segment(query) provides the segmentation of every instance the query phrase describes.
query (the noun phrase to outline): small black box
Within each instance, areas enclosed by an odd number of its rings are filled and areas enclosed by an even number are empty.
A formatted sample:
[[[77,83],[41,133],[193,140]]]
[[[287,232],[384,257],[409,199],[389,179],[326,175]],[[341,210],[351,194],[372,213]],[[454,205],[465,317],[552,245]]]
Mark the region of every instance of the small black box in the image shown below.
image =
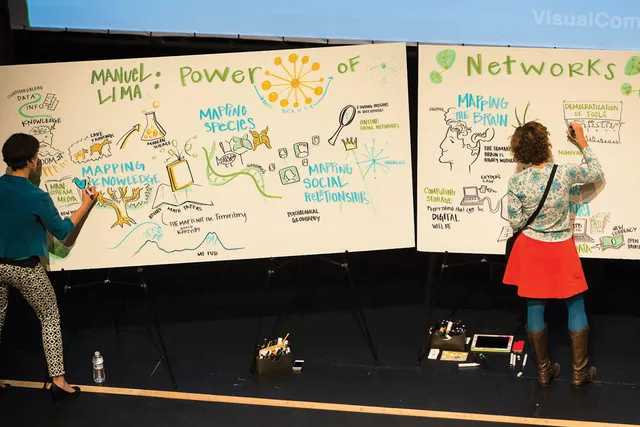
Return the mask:
[[[292,372],[293,362],[292,353],[287,354],[281,355],[278,359],[274,360],[268,358],[260,359],[259,356],[256,356],[256,372],[260,375],[277,372]]]
[[[464,352],[466,348],[466,333],[461,333],[463,334],[453,336],[452,335],[450,339],[446,339],[438,333],[434,333],[431,337],[431,349],[438,349],[446,351],[453,351]]]

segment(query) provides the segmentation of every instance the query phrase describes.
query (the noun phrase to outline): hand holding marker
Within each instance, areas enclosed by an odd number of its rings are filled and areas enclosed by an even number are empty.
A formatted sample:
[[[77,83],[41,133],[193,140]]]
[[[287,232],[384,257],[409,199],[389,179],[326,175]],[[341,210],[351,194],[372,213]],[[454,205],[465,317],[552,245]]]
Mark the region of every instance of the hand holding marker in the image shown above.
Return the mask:
[[[90,186],[92,187],[87,187],[82,190],[82,204],[88,207],[92,206],[93,204],[97,199],[97,192],[95,188],[96,187]]]
[[[568,127],[567,131],[566,131],[568,139],[573,143],[578,146],[578,148],[582,149],[588,146],[588,144],[585,138],[582,124],[577,122],[571,122]]]
[[[90,185],[91,181],[90,176],[85,179],[81,180],[77,178],[74,178],[74,182],[81,191],[80,193],[82,198],[82,203],[88,206],[92,205],[97,199],[97,192],[94,186]]]

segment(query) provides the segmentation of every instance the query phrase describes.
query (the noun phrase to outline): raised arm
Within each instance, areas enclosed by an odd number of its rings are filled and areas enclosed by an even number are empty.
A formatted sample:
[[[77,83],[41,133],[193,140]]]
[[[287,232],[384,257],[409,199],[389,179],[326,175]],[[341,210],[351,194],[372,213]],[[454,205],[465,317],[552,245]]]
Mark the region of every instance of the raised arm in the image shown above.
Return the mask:
[[[59,240],[65,240],[71,233],[75,225],[70,218],[62,219],[49,194],[44,191],[40,196],[40,198],[36,213],[42,222],[47,231]]]
[[[82,198],[82,203],[79,209],[74,212],[70,218],[62,219],[49,194],[45,192],[42,193],[41,198],[39,202],[37,214],[42,221],[46,229],[56,238],[61,241],[70,236],[76,226],[81,223],[83,219],[89,211],[95,200],[95,189],[91,188],[83,191]]]
[[[567,165],[568,171],[567,175],[572,184],[582,184],[591,183],[599,181],[603,178],[603,173],[602,168],[598,160],[589,146],[584,136],[584,132],[581,124],[575,122],[570,125],[575,131],[575,136],[572,135],[568,129],[567,133],[569,138],[581,151],[586,162],[586,165]]]

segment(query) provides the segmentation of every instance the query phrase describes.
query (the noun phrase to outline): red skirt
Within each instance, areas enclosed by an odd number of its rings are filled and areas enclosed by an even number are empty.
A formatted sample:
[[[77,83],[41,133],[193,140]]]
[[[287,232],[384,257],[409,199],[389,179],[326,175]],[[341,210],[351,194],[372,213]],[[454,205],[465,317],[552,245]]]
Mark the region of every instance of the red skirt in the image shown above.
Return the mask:
[[[560,242],[546,242],[535,240],[521,233],[513,247],[506,269],[503,282],[508,285],[518,286],[518,295],[525,298],[542,299],[565,299],[584,292],[588,289],[581,262],[573,238]]]

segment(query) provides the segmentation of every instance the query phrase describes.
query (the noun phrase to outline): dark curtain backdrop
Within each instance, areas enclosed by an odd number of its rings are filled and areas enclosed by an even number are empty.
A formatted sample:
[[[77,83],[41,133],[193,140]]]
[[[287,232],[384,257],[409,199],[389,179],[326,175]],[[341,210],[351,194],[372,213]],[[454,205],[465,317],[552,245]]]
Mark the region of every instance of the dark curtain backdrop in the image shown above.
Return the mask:
[[[7,65],[13,63],[13,47],[11,37],[11,30],[9,12],[8,0],[0,0],[0,65]]]

